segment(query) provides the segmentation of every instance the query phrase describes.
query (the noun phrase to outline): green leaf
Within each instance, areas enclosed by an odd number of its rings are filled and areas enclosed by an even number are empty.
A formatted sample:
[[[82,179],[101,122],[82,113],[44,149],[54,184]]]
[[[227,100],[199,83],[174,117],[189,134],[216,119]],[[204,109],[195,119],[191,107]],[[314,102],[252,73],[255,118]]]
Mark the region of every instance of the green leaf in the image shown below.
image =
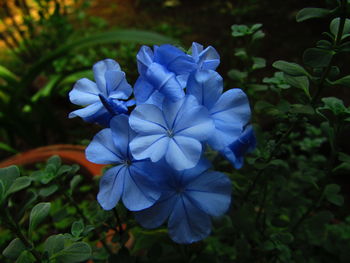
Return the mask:
[[[328,185],[327,185],[324,191],[324,194],[327,200],[331,203],[338,206],[342,206],[344,202],[344,198],[340,195],[338,194],[340,191],[340,186],[336,184],[330,184]]]
[[[75,175],[77,176],[74,176],[70,182],[70,191],[73,192],[76,187],[83,179],[84,178],[80,175]]]
[[[0,204],[2,203],[3,199],[4,199],[6,194],[3,182],[0,180]]]
[[[228,72],[228,77],[232,79],[237,81],[241,81],[245,79],[247,77],[248,73],[246,72],[241,71],[234,69],[233,69]]]
[[[34,258],[34,257],[30,252],[25,250],[25,251],[22,252],[16,261],[16,263],[33,263],[38,261]]]
[[[266,60],[263,58],[257,57],[253,57],[253,64],[252,68],[253,70],[260,69],[266,67]]]
[[[279,60],[279,61],[274,62],[272,66],[277,69],[280,70],[285,73],[292,76],[309,76],[309,73],[301,66],[295,63],[291,63],[286,61]]]
[[[308,48],[310,49],[306,49],[303,55],[303,60],[305,64],[311,67],[316,68],[327,67],[329,64],[334,54],[334,51],[327,50],[318,48]]]
[[[58,84],[62,78],[62,76],[60,75],[53,75],[55,76],[51,76],[47,83],[37,92],[31,97],[31,102],[36,103],[40,98],[47,97],[51,94],[52,91]]]
[[[335,97],[325,97],[327,98],[322,98],[322,102],[324,103],[324,106],[317,109],[322,110],[330,110],[333,114],[337,116],[345,114],[350,114],[350,110],[345,107],[343,101]]]
[[[51,195],[57,191],[59,187],[57,186],[59,185],[54,184],[52,185],[51,185],[47,187],[40,189],[39,193],[38,193],[40,196],[47,197]]]
[[[327,9],[321,8],[303,8],[298,12],[296,16],[296,20],[297,22],[301,22],[310,19],[315,18],[319,18],[324,17],[330,14],[331,14],[332,11]]]
[[[64,249],[65,236],[63,234],[59,234],[57,235],[53,235],[47,238],[44,244],[44,251],[46,251],[50,257],[55,254]]]
[[[55,254],[49,259],[55,259],[59,262],[70,263],[80,262],[89,259],[91,255],[91,249],[89,245],[87,243],[83,242],[76,242],[78,243],[74,243]]]
[[[84,224],[80,219],[79,221],[75,221],[72,225],[71,230],[71,232],[74,237],[78,237],[83,233],[84,229]]]
[[[335,36],[337,36],[339,28],[340,19],[339,17],[334,19],[333,19],[330,24],[330,32]],[[350,19],[348,19],[346,18],[342,35],[344,38],[344,35],[349,33],[350,31]]]
[[[21,252],[25,250],[26,248],[25,246],[19,238],[14,238],[10,243],[3,251],[2,254],[6,257],[10,259],[17,259]]]
[[[17,153],[17,151],[13,148],[7,144],[6,144],[2,142],[0,142],[0,149],[11,153]]]
[[[7,195],[17,192],[27,187],[31,184],[31,179],[27,176],[23,176],[16,179],[8,190],[7,193]]]
[[[55,155],[51,157],[47,160],[47,166],[52,165],[56,168],[56,171],[61,165],[61,158],[57,155]]]
[[[48,202],[45,203],[43,202],[34,206],[32,210],[31,211],[29,221],[29,236],[31,236],[31,234],[34,228],[36,228],[48,215],[50,210],[51,204]]]
[[[337,80],[333,82],[332,83],[332,84],[337,85],[345,86],[346,87],[350,87],[350,75],[348,75],[344,77]]]
[[[11,71],[5,67],[1,65],[0,66],[0,78],[1,78],[5,80],[10,83],[14,83],[18,82],[18,80],[19,78],[13,73]]]
[[[11,166],[4,168],[0,168],[0,179],[3,183],[4,189],[6,193],[8,190],[16,179],[20,176],[19,170],[17,166]]]
[[[284,74],[284,77],[287,83],[292,86],[299,89],[303,90],[306,95],[311,99],[310,93],[309,90],[309,80],[307,77],[303,76],[295,77],[296,76],[291,76],[287,74]]]
[[[314,108],[309,105],[297,104],[292,104],[290,111],[291,113],[306,114],[311,115],[315,114]]]

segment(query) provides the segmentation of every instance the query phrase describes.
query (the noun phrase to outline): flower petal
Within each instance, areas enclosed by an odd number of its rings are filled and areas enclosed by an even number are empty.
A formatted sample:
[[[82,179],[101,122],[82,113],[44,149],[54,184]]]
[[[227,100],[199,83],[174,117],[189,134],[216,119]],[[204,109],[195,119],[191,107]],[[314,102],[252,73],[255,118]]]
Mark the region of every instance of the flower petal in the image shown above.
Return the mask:
[[[98,123],[105,127],[109,127],[109,122],[112,116],[110,112],[107,111],[107,110],[100,101],[99,101],[81,109],[76,110],[72,112],[69,114],[69,118],[73,118],[78,116],[82,118],[83,118],[84,121],[92,123]]]
[[[110,127],[112,131],[112,138],[114,143],[114,147],[118,150],[118,155],[125,159],[129,159],[129,143],[135,136],[136,135],[134,131],[130,128],[129,123],[129,118],[126,114],[122,114],[116,116],[111,119],[110,123]]]
[[[165,134],[167,129],[167,125],[164,119],[163,113],[159,108],[154,105],[143,104],[136,107],[132,112],[129,118],[129,122],[132,129],[138,133],[145,134]]]
[[[169,234],[172,240],[178,243],[183,243],[187,244],[195,242],[203,239],[209,235],[211,231],[211,224],[210,217],[203,211],[197,207],[188,199],[184,196],[181,196],[177,201],[171,214],[169,218],[168,224]]]
[[[216,103],[210,110],[210,114],[214,120],[220,120],[224,122],[229,123],[238,122],[244,125],[249,121],[251,114],[248,99],[246,95],[242,90],[238,89],[231,89],[222,94],[222,95]]]
[[[241,135],[243,128],[243,124],[238,122],[230,122],[232,123],[225,122],[221,120],[214,120],[215,128],[212,134],[208,139],[208,144],[215,150],[216,150],[220,151],[233,142]]]
[[[218,53],[212,46],[209,46],[201,52],[199,56],[199,59],[198,64],[201,69],[206,69],[215,70],[218,66],[220,63],[220,57]]]
[[[188,73],[189,73],[196,69],[196,66],[192,57],[189,56],[179,49],[171,45],[167,44],[163,45],[162,45],[155,49],[154,56],[154,61],[162,65],[168,69],[169,71],[173,72],[177,75]]]
[[[228,209],[230,205],[231,199],[231,188],[232,190],[231,182],[228,177],[224,174],[219,172],[204,172],[195,178],[187,184],[185,192],[187,197],[194,201],[195,204],[208,214],[212,216],[220,216],[225,213]]]
[[[100,187],[99,192],[97,196],[97,200],[104,210],[111,210],[116,206],[122,195],[124,186],[124,177],[126,170],[126,165],[119,165],[106,171],[100,181]]]
[[[221,76],[217,72],[210,70],[200,70],[191,74],[188,80],[186,90],[187,94],[190,94],[196,97],[200,105],[204,105],[209,111],[213,107],[221,95],[223,90],[223,80]]]
[[[123,203],[129,210],[134,211],[138,211],[147,208],[151,206],[160,198],[161,192],[157,185],[153,183],[150,179],[150,174],[147,173],[147,171],[143,171],[143,167],[139,168],[137,162],[128,167],[128,174],[126,174],[125,179],[123,197]]]
[[[96,63],[93,67],[94,77],[97,84],[97,86],[101,93],[106,96],[107,94],[107,89],[106,85],[105,72],[109,70],[115,70],[119,71],[121,70],[119,64],[115,61],[112,59],[106,59]]]
[[[135,212],[135,219],[144,227],[150,229],[156,228],[163,224],[167,219],[172,211],[176,202],[178,198],[177,197],[173,191],[167,191],[169,192],[164,192],[158,201],[152,206],[144,210],[139,211]]]
[[[124,99],[124,100],[128,99],[132,92],[132,90],[131,86],[127,83],[124,72],[115,70],[107,70],[105,74],[106,84],[108,97],[111,98],[120,99]]]
[[[154,59],[153,52],[150,47],[146,46],[142,46],[139,51],[137,55],[137,60],[138,72],[142,75],[144,75],[145,74],[148,67],[153,61],[153,60]]]
[[[149,158],[154,162],[155,162],[159,161],[165,154],[168,147],[169,141],[169,137],[168,137],[163,134],[157,134],[155,135],[144,135],[146,136],[140,135],[136,136],[130,143],[130,150],[134,158],[138,160]]]
[[[138,104],[142,104],[146,102],[155,91],[155,88],[146,80],[142,77],[140,76],[137,80],[134,86],[134,93],[136,100]]]
[[[85,78],[78,80],[75,84],[73,89],[69,92],[69,97],[70,101],[74,104],[83,106],[95,103],[95,102],[99,101],[98,95],[100,92],[98,89],[96,84],[90,80],[86,78]]]
[[[120,154],[118,150],[114,144],[113,137],[111,129],[107,128],[108,129],[104,129],[95,135],[93,139],[88,146],[85,151],[86,157],[89,161],[94,163],[101,164],[112,164],[121,163],[124,158]]]
[[[170,166],[177,170],[182,170],[192,168],[197,164],[200,158],[202,151],[202,146],[200,142],[194,139],[189,137],[179,136],[175,136],[169,140],[168,147],[166,154],[166,160]]]

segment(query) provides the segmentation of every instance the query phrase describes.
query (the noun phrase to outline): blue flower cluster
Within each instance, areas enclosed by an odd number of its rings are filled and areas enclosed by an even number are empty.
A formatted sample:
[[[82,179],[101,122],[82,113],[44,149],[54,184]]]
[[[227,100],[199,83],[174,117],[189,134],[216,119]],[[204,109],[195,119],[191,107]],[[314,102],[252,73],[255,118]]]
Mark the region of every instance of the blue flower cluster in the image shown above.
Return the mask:
[[[78,81],[69,95],[71,102],[84,107],[70,113],[69,118],[78,116],[88,122],[99,123],[106,128],[97,133],[85,151],[88,161],[99,164],[113,164],[112,168],[108,169],[100,180],[100,188],[97,198],[104,210],[113,209],[121,199],[126,208],[135,212],[136,220],[146,228],[155,228],[167,221],[170,237],[177,243],[190,243],[198,241],[208,236],[211,230],[211,217],[220,217],[230,208],[232,184],[225,174],[211,170],[210,162],[203,156],[207,147],[214,149],[227,158],[237,170],[242,166],[244,154],[254,149],[256,142],[252,127],[249,123],[251,113],[247,97],[241,89],[233,89],[223,92],[223,78],[215,71],[220,62],[219,55],[212,46],[205,48],[197,43],[193,43],[190,55],[171,45],[156,46],[152,49],[146,46],[141,47],[137,55],[138,70],[140,75],[132,89],[118,63],[111,59],[106,59],[97,63],[93,67],[95,83],[85,78]],[[134,98],[129,100],[133,92]]]

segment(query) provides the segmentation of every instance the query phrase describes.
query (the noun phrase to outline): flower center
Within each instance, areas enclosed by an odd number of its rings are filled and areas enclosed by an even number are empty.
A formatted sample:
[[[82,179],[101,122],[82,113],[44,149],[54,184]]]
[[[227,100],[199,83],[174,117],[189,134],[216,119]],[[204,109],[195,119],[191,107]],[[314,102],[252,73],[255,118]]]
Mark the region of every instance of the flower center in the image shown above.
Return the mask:
[[[174,137],[174,133],[173,130],[169,129],[168,131],[167,129],[167,136],[171,138]]]
[[[129,166],[133,163],[128,159],[125,160],[124,159],[122,163],[127,166]]]

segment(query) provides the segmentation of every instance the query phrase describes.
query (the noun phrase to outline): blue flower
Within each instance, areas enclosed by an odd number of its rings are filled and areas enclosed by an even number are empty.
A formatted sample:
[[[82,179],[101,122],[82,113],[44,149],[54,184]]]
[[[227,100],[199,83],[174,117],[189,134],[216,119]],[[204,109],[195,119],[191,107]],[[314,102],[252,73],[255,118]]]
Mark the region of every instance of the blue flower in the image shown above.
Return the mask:
[[[222,152],[225,156],[231,163],[236,169],[240,169],[243,165],[244,158],[243,160],[243,158],[245,154],[250,152],[254,150],[256,146],[256,137],[255,137],[253,129],[251,125],[250,125],[246,127],[242,133],[235,141],[225,148]]]
[[[216,50],[211,46],[209,46],[203,50],[203,46],[193,41],[192,46],[192,56],[195,62],[198,66],[198,69],[211,70],[215,70],[218,66],[220,63],[220,57]]]
[[[155,176],[159,176],[159,167],[148,160],[138,161],[131,156],[128,145],[130,140],[136,135],[129,126],[128,118],[125,114],[121,114],[112,118],[110,124],[110,128],[104,129],[97,134],[89,145],[86,150],[86,156],[89,161],[99,164],[113,164],[114,166],[105,172],[100,181],[100,189],[97,198],[101,206],[106,210],[113,209],[121,198],[124,204],[129,210],[134,211],[144,209],[154,204],[161,194],[160,190],[157,186],[157,180]]]
[[[134,91],[136,100],[138,104],[145,103],[153,94],[157,92],[166,97],[174,101],[178,100],[184,97],[184,93],[183,89],[185,86],[189,73],[196,69],[196,65],[193,58],[174,46],[166,44],[168,45],[154,46],[154,52],[148,46],[142,46],[137,55],[137,63],[140,76],[135,84]]]
[[[231,181],[222,173],[214,171],[208,171],[209,163],[202,159],[195,168],[178,172],[174,170],[170,171],[164,179],[163,186],[163,192],[159,200],[151,207],[135,213],[136,219],[144,228],[155,228],[160,226],[168,219],[169,236],[177,243],[192,243],[203,239],[209,235],[211,230],[211,216],[216,217],[223,215],[228,210],[231,200]]]
[[[155,105],[147,104],[143,104],[136,107],[131,114],[129,120],[131,128],[135,130],[137,136],[131,141],[130,146],[131,152],[135,159],[142,159],[149,158],[154,162],[159,161],[164,156],[169,165],[177,170],[181,170],[194,167],[198,162],[202,153],[202,146],[201,141],[205,141],[211,133],[213,129],[213,123],[209,116],[206,108],[199,105],[195,97],[191,96],[187,96],[177,102],[173,102],[168,99],[164,100],[162,110]]]
[[[115,115],[128,112],[128,107],[135,103],[132,101],[123,101],[128,99],[132,92],[132,88],[127,82],[125,78],[125,73],[121,71],[119,64],[110,58],[96,63],[93,67],[94,76],[96,83],[88,79],[84,78],[77,81],[69,95],[70,101],[76,105],[85,106],[84,108],[74,111],[69,114],[69,119],[78,116],[89,122],[96,122],[104,126],[109,126],[110,119]]]
[[[187,85],[186,93],[195,96],[200,104],[206,107],[209,111],[210,117],[214,122],[215,128],[213,134],[208,139],[208,143],[214,150],[221,150],[223,149],[237,139],[241,134],[245,125],[248,123],[251,113],[248,100],[246,94],[240,89],[231,89],[223,93],[223,81],[221,76],[216,72],[212,70],[198,70],[190,75]]]

